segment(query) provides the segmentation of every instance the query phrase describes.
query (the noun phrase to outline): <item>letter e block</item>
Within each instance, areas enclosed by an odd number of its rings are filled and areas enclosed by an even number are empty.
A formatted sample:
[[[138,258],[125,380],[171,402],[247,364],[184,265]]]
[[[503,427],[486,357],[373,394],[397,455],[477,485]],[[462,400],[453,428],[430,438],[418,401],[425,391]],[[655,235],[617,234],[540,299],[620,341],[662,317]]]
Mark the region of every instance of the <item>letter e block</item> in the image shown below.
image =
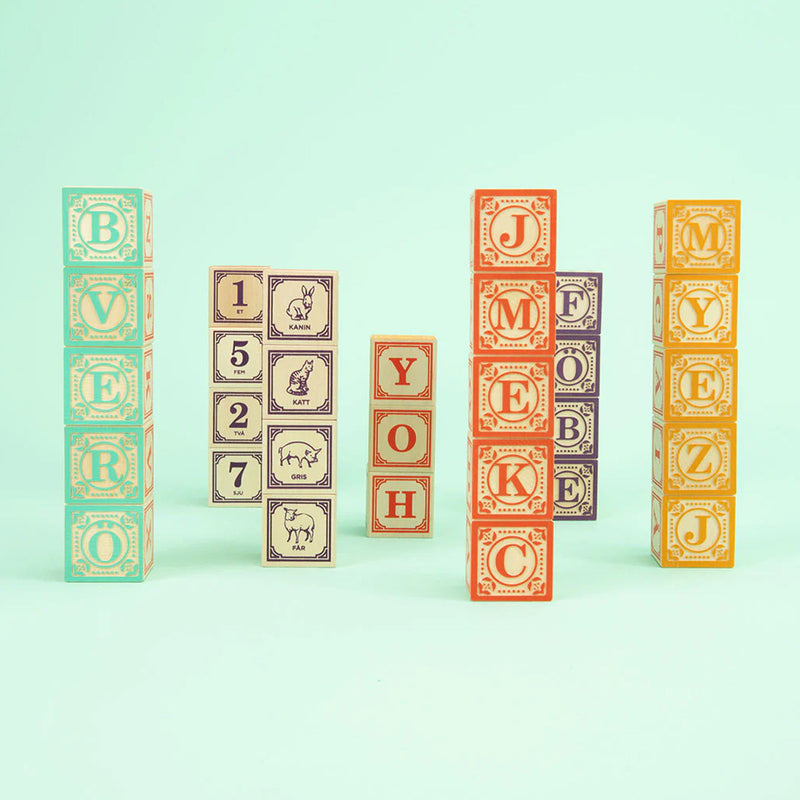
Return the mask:
[[[595,520],[597,516],[597,461],[592,459],[580,461],[573,460],[565,461],[556,461],[554,471],[554,508],[553,517],[554,521],[571,520]]]

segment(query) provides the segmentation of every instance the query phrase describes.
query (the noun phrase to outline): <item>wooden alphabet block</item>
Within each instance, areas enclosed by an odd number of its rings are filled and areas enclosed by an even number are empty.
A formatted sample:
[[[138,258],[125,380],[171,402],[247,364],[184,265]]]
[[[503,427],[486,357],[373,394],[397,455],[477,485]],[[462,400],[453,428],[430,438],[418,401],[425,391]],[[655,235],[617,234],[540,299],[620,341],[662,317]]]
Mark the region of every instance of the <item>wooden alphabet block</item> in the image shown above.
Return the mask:
[[[323,496],[267,495],[264,500],[263,513],[262,566],[335,566],[336,512],[336,495]]]
[[[263,335],[261,329],[248,329],[236,330],[211,328],[210,333],[210,351],[211,383],[260,384],[263,377]]]
[[[236,449],[215,449],[209,450],[209,506],[224,505],[255,506],[260,505],[262,498],[262,464],[263,456],[260,450],[256,451]]]
[[[554,474],[554,506],[553,521],[580,520],[595,520],[597,516],[597,459],[592,459],[563,461],[556,459]]]
[[[131,266],[151,265],[153,258],[153,225],[152,194],[137,188],[103,188],[67,187],[62,189],[63,229],[63,257],[65,266],[105,265],[116,264]]]
[[[557,335],[561,333],[574,333],[599,334],[601,330],[602,288],[602,273],[592,272],[576,272],[572,273],[558,272],[556,276],[556,299],[555,306]]]
[[[472,199],[473,237],[472,267],[474,271],[512,270],[552,272],[555,268],[556,228],[556,190],[486,190],[475,190]]]
[[[152,496],[148,496],[144,505],[120,506],[81,506],[67,505],[65,511],[65,579],[69,582],[141,582],[153,566],[153,505]]]
[[[740,242],[740,211],[741,205],[739,200],[672,200],[654,205],[654,272],[732,274],[739,271]]]
[[[557,396],[599,396],[599,372],[600,336],[571,334],[557,337],[555,360],[555,392]]]
[[[367,535],[371,537],[432,538],[433,483],[433,474],[395,474],[380,472],[368,472]]]
[[[598,450],[598,434],[599,402],[598,398],[568,398],[555,399],[554,435],[555,455],[556,460],[581,460],[597,458]]]
[[[264,423],[264,492],[295,496],[299,493],[310,492],[336,492],[336,423],[312,419],[282,420],[268,418]]]
[[[268,308],[267,322],[265,330],[265,343],[284,347],[294,345],[312,347],[329,345],[336,346],[338,342],[338,272],[287,270],[270,270],[266,275],[266,293]]]
[[[373,407],[370,411],[370,444],[369,469],[422,473],[433,471],[434,459],[435,421],[433,408],[416,409],[399,403],[396,407]]]
[[[371,336],[371,369],[370,378],[371,392],[370,401],[372,405],[393,404],[400,402],[413,403],[417,408],[435,403],[436,361],[436,337],[414,336]]]
[[[257,390],[245,391],[239,385],[232,388],[216,387],[211,389],[209,440],[212,446],[223,445],[245,446],[250,445],[260,445],[262,441],[262,425],[263,413],[262,392]]]
[[[264,411],[266,416],[307,417],[335,419],[337,412],[337,347],[287,348],[266,346],[264,350]]]
[[[209,322],[211,327],[240,326],[254,328],[260,327],[263,323],[265,271],[270,268],[255,266],[211,266],[209,270]]]
[[[553,549],[553,523],[546,520],[537,521],[521,520],[513,522],[497,519],[479,521],[467,519],[467,584],[471,600],[508,601],[548,601],[552,599]]]

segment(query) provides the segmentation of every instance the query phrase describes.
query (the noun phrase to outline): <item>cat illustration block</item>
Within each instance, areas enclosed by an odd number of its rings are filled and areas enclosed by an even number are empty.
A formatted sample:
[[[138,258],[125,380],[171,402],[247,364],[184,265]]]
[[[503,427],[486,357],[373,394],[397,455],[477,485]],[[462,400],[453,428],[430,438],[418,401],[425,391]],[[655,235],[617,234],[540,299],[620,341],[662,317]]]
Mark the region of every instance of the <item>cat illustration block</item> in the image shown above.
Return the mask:
[[[370,409],[370,444],[369,469],[380,469],[393,471],[422,473],[432,471],[434,464],[435,419],[434,410],[430,408],[417,409],[403,405],[399,405],[393,408],[385,407],[375,407]]]
[[[370,400],[372,405],[388,404],[392,405],[400,401],[412,402],[416,406],[433,405],[435,401],[436,365],[436,338],[431,336],[381,336],[373,335],[371,339],[371,372],[370,376],[371,394]]]
[[[553,523],[547,520],[535,521],[520,520],[513,522],[489,519],[480,521],[467,519],[467,584],[471,600],[480,601],[548,601],[552,599],[553,557]]]
[[[554,395],[554,362],[552,356],[495,355],[491,356],[470,356],[470,428],[474,435],[519,435],[547,437],[553,435]]]
[[[262,566],[307,566],[330,567],[335,565],[336,509],[336,495],[299,497],[284,495],[268,495],[263,501]]]
[[[651,552],[661,567],[707,567],[728,568],[734,566],[734,546],[735,498],[731,496],[705,497],[664,495],[655,488],[652,494],[651,532]]]
[[[213,327],[238,326],[254,328],[263,324],[265,271],[270,268],[255,266],[210,266],[209,271],[209,324]]]
[[[263,378],[263,335],[261,329],[248,329],[236,330],[211,328],[210,333],[210,351],[211,383],[260,384]]]
[[[336,418],[337,373],[336,369],[337,349],[332,347],[309,349],[292,348],[288,349],[264,347],[264,412],[266,416],[306,416],[330,418]]]
[[[557,337],[557,344],[555,358],[555,394],[561,396],[570,395],[591,396],[599,396],[599,372],[600,336],[571,334]]]
[[[597,516],[597,459],[565,461],[556,460],[554,475],[554,502],[553,521],[573,520],[595,520]]]
[[[551,355],[555,352],[555,316],[554,312],[555,278],[554,274],[508,273],[474,273],[472,281],[472,351],[476,354],[487,354],[517,352]]]
[[[233,445],[239,447],[250,444],[259,446],[262,441],[262,429],[263,407],[261,391],[245,391],[238,387],[231,388],[217,387],[211,389],[209,442],[213,445]]]
[[[556,190],[501,190],[479,189],[472,195],[472,215],[473,237],[472,267],[474,271],[517,270],[526,272],[535,271],[553,272],[555,267],[556,231]]]
[[[261,504],[262,496],[262,451],[214,448],[209,451],[209,506],[224,505],[256,506]]]
[[[393,474],[382,472],[368,472],[367,512],[367,536],[378,538],[398,537],[403,538],[431,538],[433,534],[432,516],[433,500],[433,474]]]
[[[64,424],[83,424],[140,425],[152,416],[152,347],[143,348],[108,348],[77,347],[64,349]]]
[[[736,347],[737,276],[665,275],[654,278],[653,341],[668,347]]]
[[[141,582],[153,566],[153,499],[149,495],[144,505],[124,506],[81,506],[67,505],[65,509],[65,579],[69,582]]]
[[[153,273],[128,269],[96,267],[92,269],[69,268],[64,270],[64,310],[65,330],[64,343],[68,346],[92,345],[113,346],[141,346],[153,340]]]
[[[690,419],[736,421],[737,350],[733,349],[713,351],[688,348],[673,350],[656,347],[654,351],[654,412],[669,422]]]
[[[63,262],[65,266],[103,265],[116,264],[128,266],[141,266],[153,264],[153,210],[151,193],[138,188],[103,188],[67,187],[62,189],[63,231]]]
[[[557,333],[576,333],[599,334],[601,330],[602,290],[602,273],[594,272],[556,272],[556,278],[555,323]]]
[[[654,272],[732,274],[739,271],[740,253],[740,224],[741,202],[737,200],[672,200],[654,205]]]
[[[732,423],[687,423],[665,422],[657,417],[653,423],[653,451],[652,455],[653,483],[665,493],[698,493],[708,496],[719,494],[733,494],[736,490],[736,425]]]
[[[494,518],[514,519],[531,518],[547,519],[553,516],[553,439],[504,438],[471,438],[468,443],[467,485],[468,508],[473,519],[478,520]]]
[[[312,419],[287,422],[267,419],[264,424],[264,493],[281,493],[284,497],[291,491],[292,496],[305,492],[334,492],[336,488],[336,422],[320,422]]]
[[[598,432],[599,402],[597,398],[560,398],[555,399],[554,432],[554,455],[557,460],[582,460],[596,458],[598,453]]]
[[[286,346],[295,343],[303,346],[336,345],[338,340],[338,272],[303,271],[297,270],[272,270],[266,274],[266,301],[268,310],[265,332],[265,344]]]
[[[65,427],[66,502],[72,504],[109,504],[124,505],[143,502],[153,485],[152,461],[153,443],[153,428],[151,424],[146,427],[69,426]]]

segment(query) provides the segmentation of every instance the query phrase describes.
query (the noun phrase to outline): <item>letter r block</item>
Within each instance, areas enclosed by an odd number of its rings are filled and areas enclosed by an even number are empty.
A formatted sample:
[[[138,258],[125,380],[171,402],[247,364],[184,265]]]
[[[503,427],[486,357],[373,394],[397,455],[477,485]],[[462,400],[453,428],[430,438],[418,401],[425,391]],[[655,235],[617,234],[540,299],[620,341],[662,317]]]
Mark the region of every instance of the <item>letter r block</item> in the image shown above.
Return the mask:
[[[436,337],[412,336],[371,336],[371,369],[370,382],[371,390],[370,401],[373,406],[403,402],[413,403],[415,407],[432,406],[435,401],[436,355]]]
[[[367,533],[368,537],[387,538],[432,538],[433,478],[432,473],[407,475],[370,472],[368,476],[367,511]]]

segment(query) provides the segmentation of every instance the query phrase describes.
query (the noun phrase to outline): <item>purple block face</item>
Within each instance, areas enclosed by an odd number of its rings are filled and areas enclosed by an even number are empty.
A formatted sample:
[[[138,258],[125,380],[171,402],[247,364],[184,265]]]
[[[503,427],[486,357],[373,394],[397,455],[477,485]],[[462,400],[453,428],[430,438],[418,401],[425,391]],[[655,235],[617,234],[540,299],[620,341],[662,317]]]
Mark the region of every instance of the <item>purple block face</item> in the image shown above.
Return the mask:
[[[556,328],[557,334],[561,332],[599,334],[601,330],[602,286],[602,273],[588,272],[556,272]]]
[[[596,335],[557,334],[556,351],[554,360],[555,372],[555,397],[592,396],[597,397],[599,393],[599,375],[600,337]]]
[[[569,398],[559,397],[555,402],[554,437],[554,453],[557,460],[581,460],[597,458],[598,450],[598,412],[599,400],[595,398]]]
[[[579,461],[556,461],[554,471],[554,510],[553,519],[558,521],[581,520],[595,520],[597,515],[597,460]]]

